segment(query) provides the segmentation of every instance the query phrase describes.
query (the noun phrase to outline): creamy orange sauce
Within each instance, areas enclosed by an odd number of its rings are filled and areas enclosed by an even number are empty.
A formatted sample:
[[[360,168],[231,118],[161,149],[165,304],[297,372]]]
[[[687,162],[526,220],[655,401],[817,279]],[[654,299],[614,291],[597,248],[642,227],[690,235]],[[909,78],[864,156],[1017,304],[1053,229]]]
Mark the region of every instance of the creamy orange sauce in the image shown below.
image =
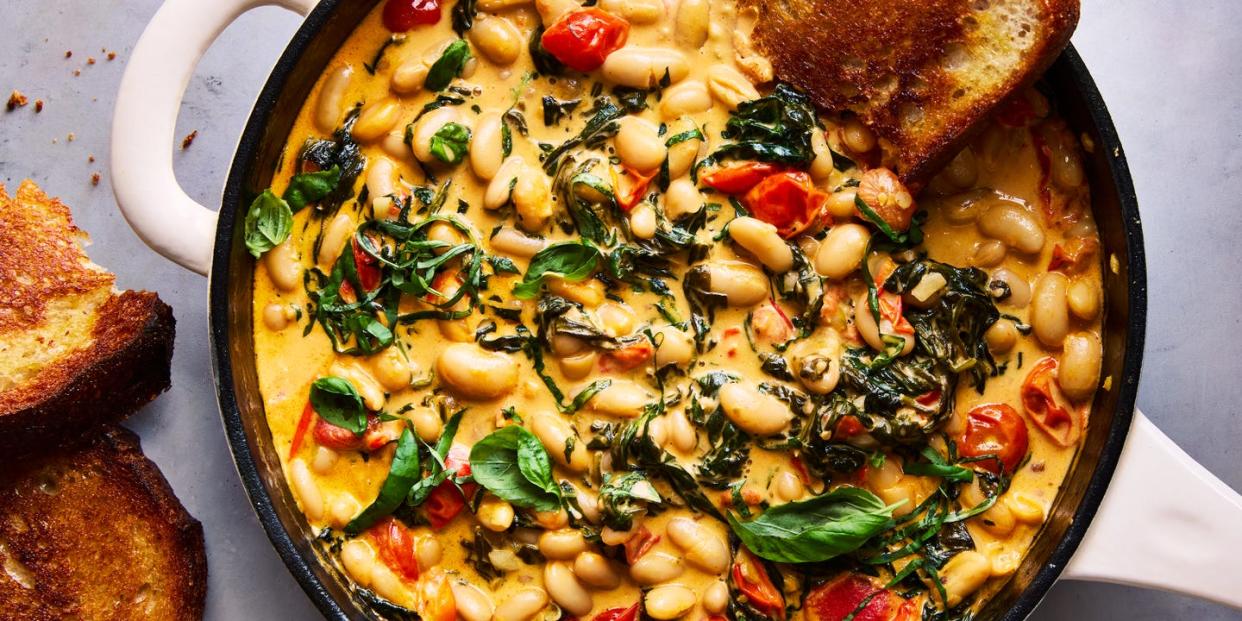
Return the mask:
[[[453,443],[468,447],[512,420],[504,410],[516,411],[528,427],[536,416],[554,417],[574,427],[583,448],[593,435],[592,422],[625,423],[659,397],[650,361],[624,371],[603,351],[586,354],[587,371],[569,369],[553,351],[543,351],[548,374],[570,399],[597,379],[613,379],[610,389],[639,404],[637,408],[606,408],[598,396],[573,416],[562,415],[527,355],[501,353],[517,370],[517,383],[495,399],[474,399],[436,373],[438,359],[450,343],[472,343],[482,321],[496,321],[500,334],[511,334],[511,326],[491,313],[453,320],[424,319],[396,327],[396,342],[388,352],[367,357],[336,353],[322,327],[314,322],[300,275],[295,288],[283,289],[273,280],[268,256],[255,267],[255,352],[269,426],[296,496],[314,528],[336,533],[376,498],[392,462],[393,444],[366,452],[319,447],[309,429],[295,439],[313,380],[340,374],[377,387],[384,364],[406,366],[410,378],[405,388],[382,388],[381,410],[400,421],[428,415],[427,396],[444,395],[466,411]],[[1034,128],[993,125],[953,165],[972,173],[941,174],[918,199],[927,212],[925,249],[931,258],[955,266],[978,265],[990,274],[1003,267],[1032,286],[1048,270],[1055,248],[1072,236],[1095,239],[1085,189],[1069,183],[1079,154],[1052,141],[1052,163],[1042,163],[1033,135],[1044,134],[1074,142],[1056,122],[1035,120]],[[542,175],[539,143],[557,145],[581,131],[599,73],[529,78],[534,69],[525,43],[542,18],[534,6],[521,2],[488,15],[508,22],[520,34],[521,50],[516,62],[497,66],[472,42],[474,60],[453,84],[471,93],[457,110],[461,124],[474,129],[482,114],[515,109],[523,113],[531,134],[512,133],[512,154],[528,163],[528,173]],[[346,543],[361,560],[341,564],[359,585],[428,617],[430,603],[419,591],[429,576],[445,571],[456,592],[470,584],[489,603],[500,606],[521,590],[543,586],[545,567],[516,560],[502,578],[488,582],[475,571],[461,542],[472,540],[479,523],[469,508],[443,529],[411,524],[415,547],[440,548],[419,579],[403,579],[381,560],[375,534],[366,532]],[[976,600],[979,604],[1015,570],[1054,501],[1077,446],[1061,447],[1035,425],[1028,424],[1030,451],[995,509],[966,521],[976,551],[986,557],[990,573]],[[395,194],[408,197],[413,187],[452,181],[444,213],[455,213],[459,200],[468,206],[460,216],[486,253],[511,259],[521,273],[491,275],[484,296],[490,305],[521,309],[523,322],[534,329],[536,300],[516,300],[511,291],[529,269],[529,258],[496,248],[489,237],[497,225],[522,230],[512,210],[487,210],[483,205],[489,182],[472,172],[470,158],[455,166],[418,165],[410,150],[379,139],[361,145],[369,171],[380,159],[392,162]],[[442,43],[455,40],[446,8],[440,23],[415,29],[385,53],[372,76],[364,69],[388,35],[377,8],[333,58],[325,75],[347,65],[354,68],[339,109],[338,123],[356,103],[366,109],[388,100],[400,109],[387,131],[401,132],[437,94],[422,90],[397,96],[390,83],[402,64],[435,57]],[[791,459],[793,451],[752,448],[740,496],[754,505],[804,500],[826,485],[862,484],[888,503],[906,500],[906,512],[940,485],[938,479],[890,472],[902,460],[885,448],[888,475],[880,467],[850,479],[803,481]],[[685,56],[688,71],[673,84],[709,83],[709,69],[725,64],[754,74],[755,60],[736,48],[745,24],[729,2],[711,2],[711,25],[702,46],[679,43],[677,0],[671,0],[653,22],[631,24],[627,47],[668,48]],[[763,352],[764,319],[772,321],[772,306],[767,302],[717,309],[709,338],[716,346],[695,356],[685,373],[669,375],[664,392],[687,391],[695,378],[721,369],[753,385],[764,381],[802,391],[806,387],[765,374],[743,328],[749,315]],[[979,259],[978,247],[988,241],[972,218],[957,224],[944,215],[976,189],[991,189],[987,201],[1003,195],[1036,217],[1046,237],[1039,252],[1027,255],[1011,250],[996,262]],[[629,335],[670,325],[654,292],[636,293],[624,285],[605,292],[599,281],[553,284],[551,291],[582,304],[582,313]],[[963,432],[967,412],[980,403],[1008,403],[1026,418],[1018,392],[1029,370],[1039,359],[1061,353],[1021,334],[1012,349],[993,355],[1004,372],[989,379],[982,395],[961,380],[953,415],[942,429],[954,440]],[[740,261],[759,267],[754,255],[727,241],[712,241],[735,214],[723,194],[704,194],[704,202],[718,204],[697,238],[710,244],[709,256],[689,264],[682,254],[674,258],[666,306],[682,321],[692,316],[679,280],[695,264]],[[813,335],[790,346],[791,356],[835,338],[846,347],[868,347],[853,324],[853,300],[867,288],[857,269],[846,280],[824,282],[830,298]],[[666,138],[694,124],[705,133],[700,159],[730,141],[720,135],[731,112],[716,95],[708,108],[682,119],[664,117],[656,95],[636,117],[669,127]],[[272,190],[279,196],[297,171],[303,142],[331,135],[316,120],[325,85],[322,79],[299,115]],[[296,214],[289,244],[300,271],[315,267],[325,228],[337,216],[321,217],[310,207]],[[635,521],[662,538],[645,554],[687,555],[664,531],[670,519],[692,516],[724,540],[728,525],[677,506]],[[581,619],[643,599],[624,562],[611,562],[622,583],[616,588],[589,588],[590,608]],[[688,586],[697,599],[679,618],[704,619],[713,613],[705,599],[710,586],[729,577],[683,562],[681,573],[667,582]],[[658,418],[666,450],[691,473],[710,447],[705,430],[696,428],[693,449],[681,450],[672,439],[673,417],[684,416],[684,401]],[[580,498],[596,494],[608,451],[590,451],[594,466],[585,473],[568,470],[550,448],[557,478],[572,485]],[[373,217],[372,196],[359,203],[369,173],[355,180],[354,197],[339,208],[356,226]],[[561,99],[583,99],[576,110],[554,126],[544,125],[540,99],[549,94]],[[863,171],[850,168],[818,175],[814,184],[823,192],[847,192]],[[826,117],[822,134],[832,150],[866,162],[866,153],[852,153],[842,134],[843,119]],[[542,530],[530,511],[516,508],[529,517],[499,536],[521,543],[536,543]],[[1099,259],[1092,256],[1068,279],[1100,297]],[[613,138],[574,157],[600,157],[596,175],[609,182],[607,158],[617,154]],[[579,238],[554,224],[524,232],[547,243]],[[1099,311],[1085,319],[1069,313],[1072,332],[1100,333]],[[1024,324],[1031,323],[1031,307],[1001,300],[997,309]],[[1090,395],[1072,404],[1079,430],[1086,427]],[[809,235],[795,241],[813,264],[819,240]],[[790,572],[784,597],[797,608],[798,579]],[[706,496],[722,509],[730,504],[729,493],[705,488]],[[874,271],[894,265],[894,258],[879,252],[870,258]],[[1051,222],[1044,212],[1049,197],[1058,214],[1071,214],[1067,221]],[[832,227],[864,220],[856,213],[834,215]],[[781,312],[793,318],[803,312],[796,304],[781,300]],[[427,307],[409,296],[401,301],[402,313]],[[535,618],[557,618],[555,596]],[[677,500],[666,483],[652,479],[663,498]],[[1032,92],[1037,114],[1046,115],[1047,102]],[[564,200],[556,200],[550,209],[564,220]],[[456,613],[471,621],[476,617],[459,602]],[[662,194],[653,203],[659,213],[669,209]],[[878,449],[864,437],[856,442],[871,453]],[[552,2],[537,8],[556,13]],[[796,609],[794,618],[815,617]],[[598,533],[588,516],[582,524]],[[607,552],[597,541],[589,549]]]

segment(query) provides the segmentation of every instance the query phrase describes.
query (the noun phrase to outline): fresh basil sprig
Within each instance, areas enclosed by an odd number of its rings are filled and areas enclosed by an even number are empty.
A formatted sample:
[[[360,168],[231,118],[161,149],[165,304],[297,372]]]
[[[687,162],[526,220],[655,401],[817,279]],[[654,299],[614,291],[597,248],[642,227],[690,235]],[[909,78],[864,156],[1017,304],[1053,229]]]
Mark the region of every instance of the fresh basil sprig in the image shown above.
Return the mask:
[[[339,165],[334,164],[331,168],[314,172],[303,173],[293,176],[282,197],[286,201],[294,214],[310,204],[316,203],[325,198],[336,189],[340,181],[342,173]]]
[[[663,499],[642,471],[631,471],[621,474],[604,474],[605,479],[599,491],[602,518],[605,525],[620,531],[628,531],[633,525],[633,518],[646,508],[646,504],[639,503],[661,503]]]
[[[311,385],[309,398],[312,407],[318,415],[330,423],[348,430],[360,436],[367,428],[367,413],[360,395],[350,382],[334,375],[316,379]]]
[[[467,154],[471,133],[470,129],[460,123],[447,123],[434,133],[431,140],[430,147],[431,154],[440,161],[449,165],[455,165],[461,162]]]
[[[264,253],[284,242],[290,235],[293,223],[292,212],[288,204],[268,189],[253,200],[246,214],[244,222],[244,241],[249,252],[257,259]]]
[[[344,527],[346,534],[355,535],[371,526],[380,518],[390,514],[404,501],[410,490],[418,480],[420,475],[418,441],[407,426],[399,437],[389,472],[375,501]]]
[[[551,461],[546,449],[532,433],[517,424],[503,428],[485,437],[472,447],[469,460],[474,480],[495,495],[517,506],[532,508],[539,511],[553,511],[561,506],[560,489],[553,476]]]
[[[804,563],[825,561],[858,549],[868,540],[891,525],[892,511],[898,505],[886,506],[875,494],[860,488],[844,486],[823,495],[806,500],[779,505],[767,510],[754,520],[743,522],[730,513],[727,518],[733,530],[748,549],[757,555],[770,561],[788,563]]]
[[[520,299],[533,299],[538,295],[542,286],[547,278],[555,276],[571,282],[578,282],[586,279],[594,272],[602,255],[597,246],[585,240],[581,242],[564,242],[550,245],[537,253],[531,260],[523,280],[512,288],[514,296]]]
[[[424,82],[424,89],[433,92],[437,92],[447,88],[454,78],[460,75],[464,65],[471,57],[469,46],[465,40],[459,39],[450,44],[430,68]]]

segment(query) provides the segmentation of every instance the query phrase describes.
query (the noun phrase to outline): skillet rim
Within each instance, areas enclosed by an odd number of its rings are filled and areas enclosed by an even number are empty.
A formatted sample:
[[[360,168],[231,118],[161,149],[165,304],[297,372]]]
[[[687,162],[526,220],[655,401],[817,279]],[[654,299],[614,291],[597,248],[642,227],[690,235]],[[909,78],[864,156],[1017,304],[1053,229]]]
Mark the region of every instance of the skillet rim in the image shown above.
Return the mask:
[[[238,400],[232,363],[230,333],[234,327],[249,329],[249,322],[235,327],[230,321],[230,280],[235,232],[244,198],[254,194],[245,186],[280,95],[308,48],[335,14],[340,0],[320,0],[282,52],[254,105],[238,143],[223,192],[209,281],[209,323],[212,366],[220,412],[231,454],[248,497],[265,532],[287,568],[321,613],[330,619],[373,618],[354,598],[342,592],[339,599],[323,581],[328,568],[318,560],[306,541],[295,542],[280,519],[247,435]],[[1144,245],[1136,194],[1121,142],[1103,100],[1081,57],[1070,43],[1048,72],[1064,71],[1083,100],[1107,162],[1108,176],[1116,193],[1125,243],[1129,320],[1123,340],[1124,351],[1111,423],[1094,470],[1060,542],[1001,618],[1010,621],[1025,619],[1046,595],[1078,547],[1100,505],[1112,477],[1132,421],[1143,352],[1146,323],[1146,274]],[[342,608],[341,601],[352,601],[350,614]]]

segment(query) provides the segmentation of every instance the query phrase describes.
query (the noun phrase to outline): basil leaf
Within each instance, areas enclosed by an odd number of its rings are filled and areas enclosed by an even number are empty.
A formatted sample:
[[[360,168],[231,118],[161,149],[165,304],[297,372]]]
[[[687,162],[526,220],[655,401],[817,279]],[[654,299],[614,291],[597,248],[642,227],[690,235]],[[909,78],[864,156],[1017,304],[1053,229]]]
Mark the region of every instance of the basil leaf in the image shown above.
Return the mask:
[[[495,495],[517,506],[532,508],[541,511],[551,511],[560,507],[559,489],[556,485],[553,477],[550,460],[545,449],[536,437],[521,426],[511,424],[485,437],[472,447],[469,460],[474,480]]]
[[[460,163],[467,154],[471,131],[466,127],[458,123],[450,122],[441,127],[432,137],[430,145],[430,151],[432,155],[445,164],[454,165]]]
[[[741,522],[731,512],[726,516],[733,530],[750,551],[767,560],[785,563],[801,563],[825,561],[857,549],[872,537],[889,527],[894,506],[887,506],[875,495],[864,489],[845,486],[809,500],[786,503],[769,509],[750,522]]]
[[[375,501],[343,528],[347,534],[355,535],[371,526],[380,518],[390,514],[400,505],[419,478],[420,472],[417,439],[407,426],[399,437],[389,472]]]
[[[255,198],[246,214],[244,224],[244,241],[249,252],[257,259],[264,253],[283,242],[289,237],[293,224],[291,207],[268,189]]]
[[[287,202],[293,213],[296,213],[310,204],[318,202],[326,197],[336,189],[341,177],[341,170],[339,165],[335,164],[329,169],[315,172],[298,174],[293,177],[283,195],[283,199]]]
[[[424,88],[429,91],[438,92],[449,86],[453,79],[459,75],[465,63],[471,57],[469,46],[465,40],[459,39],[450,44],[431,67],[424,82]]]
[[[367,428],[367,414],[361,397],[351,383],[341,377],[327,376],[316,380],[312,383],[309,396],[312,407],[318,415],[333,424],[349,430],[357,435],[361,435]]]
[[[968,483],[974,479],[973,471],[963,466],[949,463],[932,447],[928,446],[923,448],[921,453],[928,461],[924,463],[911,461],[903,464],[903,473],[908,474],[939,477],[951,482],[960,483]]]
[[[583,281],[594,272],[601,255],[600,250],[588,241],[580,242],[564,242],[550,245],[537,253],[531,260],[522,282],[514,286],[513,291],[514,296],[520,299],[533,299],[538,295],[546,278],[553,276],[572,282]]]
[[[623,474],[605,474],[605,480],[599,491],[599,498],[602,518],[605,525],[620,531],[628,531],[633,525],[633,517],[644,510],[647,505],[641,503],[662,503],[662,498],[643,472],[631,471]]]
[[[460,36],[464,36],[466,32],[472,28],[477,12],[477,4],[476,0],[460,0],[454,4],[451,15],[451,23],[454,31]]]

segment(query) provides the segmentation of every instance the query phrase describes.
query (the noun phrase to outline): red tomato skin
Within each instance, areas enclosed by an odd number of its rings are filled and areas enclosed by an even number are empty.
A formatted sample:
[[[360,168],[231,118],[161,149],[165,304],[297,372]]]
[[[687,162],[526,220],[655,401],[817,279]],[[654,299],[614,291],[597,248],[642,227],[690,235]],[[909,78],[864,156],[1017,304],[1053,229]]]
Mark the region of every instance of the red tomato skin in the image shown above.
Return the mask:
[[[982,404],[970,410],[967,415],[966,428],[959,442],[959,453],[964,457],[978,457],[996,453],[1005,472],[1013,473],[1027,453],[1029,446],[1029,435],[1026,423],[1014,408],[1006,404]],[[979,467],[994,472],[998,471],[998,465],[993,459],[974,463]]]
[[[816,189],[809,175],[802,172],[788,171],[774,174],[765,178],[748,191],[743,198],[743,204],[751,211],[751,216],[775,226],[782,237],[791,238],[821,221],[827,197],[825,193]]]
[[[624,544],[625,556],[628,563],[632,565],[640,558],[644,555],[657,543],[661,540],[661,535],[655,535],[645,526],[640,526],[638,530]]]
[[[803,608],[809,621],[840,621],[852,612],[868,597],[879,591],[864,608],[855,614],[854,621],[889,621],[893,612],[895,595],[888,591],[877,587],[867,578],[854,574],[846,574],[811,591],[804,602]]]
[[[318,418],[313,429],[312,435],[318,445],[337,451],[349,451],[362,449],[364,442],[363,437],[355,434],[349,430],[331,423],[322,418]],[[372,426],[369,421],[368,427]]]
[[[315,416],[314,410],[309,401],[308,401],[305,406],[295,430],[290,446],[289,459],[291,460],[295,457],[301,446],[306,432]]]
[[[365,291],[369,292],[375,289],[379,284],[381,275],[377,259],[366,252],[356,238],[352,238],[351,246],[356,269],[360,283]]]
[[[1044,357],[1032,367],[1020,390],[1021,400],[1025,411],[1030,420],[1051,439],[1062,447],[1071,446],[1077,442],[1080,432],[1072,412],[1061,406],[1054,395],[1053,389],[1058,363],[1054,357]]]
[[[388,517],[383,519],[370,529],[376,541],[380,559],[400,578],[411,581],[419,579],[419,570],[414,548],[414,541],[408,529],[394,518]]]
[[[463,495],[473,496],[479,486],[475,483],[462,484],[460,491],[452,481],[443,481],[429,495],[423,506],[429,521],[434,528],[442,528],[458,516],[466,506],[466,499]],[[472,471],[468,462],[469,449],[462,445],[452,445],[445,459],[446,469],[454,473],[458,477],[468,476]]]
[[[773,164],[760,162],[747,162],[742,164],[722,168],[704,176],[702,180],[704,184],[723,193],[735,195],[745,194],[767,177],[780,172],[781,168]]]
[[[619,607],[606,610],[596,615],[592,621],[636,621],[638,615],[639,603],[636,603],[627,608],[623,608]]]
[[[605,353],[600,363],[600,370],[605,372],[628,371],[644,364],[651,360],[654,355],[654,348],[648,341],[641,341],[625,347]]]
[[[419,25],[431,25],[439,22],[441,11],[439,0],[387,0],[382,13],[382,20],[385,27],[389,30],[396,33],[406,32]]]
[[[731,572],[732,581],[737,588],[747,599],[750,605],[776,619],[785,619],[785,605],[783,597],[772,582],[761,562],[748,551],[743,550],[738,553]],[[747,575],[749,568],[751,575]],[[752,576],[756,581],[751,581]]]
[[[541,40],[542,46],[559,61],[568,67],[577,71],[588,72],[599,68],[610,54],[623,46],[628,38],[630,25],[628,21],[597,8],[583,8],[566,13],[544,31]]]

